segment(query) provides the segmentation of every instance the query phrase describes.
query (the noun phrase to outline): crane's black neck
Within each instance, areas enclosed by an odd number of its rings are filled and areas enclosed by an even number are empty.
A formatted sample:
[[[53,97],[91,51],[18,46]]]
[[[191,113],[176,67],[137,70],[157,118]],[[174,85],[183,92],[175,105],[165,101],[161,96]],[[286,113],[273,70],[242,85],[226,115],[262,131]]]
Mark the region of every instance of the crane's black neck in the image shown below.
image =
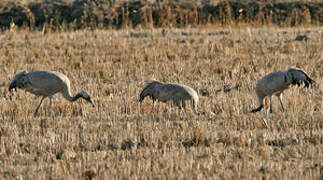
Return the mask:
[[[72,96],[72,100],[73,102],[82,97],[83,97],[83,95],[79,93],[77,94],[73,97]]]

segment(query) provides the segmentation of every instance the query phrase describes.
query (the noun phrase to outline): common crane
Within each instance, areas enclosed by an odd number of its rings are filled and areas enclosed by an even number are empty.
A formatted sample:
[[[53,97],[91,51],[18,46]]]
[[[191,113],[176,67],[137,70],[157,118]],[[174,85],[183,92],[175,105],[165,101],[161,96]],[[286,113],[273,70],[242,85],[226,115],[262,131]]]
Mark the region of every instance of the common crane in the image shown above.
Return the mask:
[[[283,71],[273,72],[265,76],[257,82],[255,89],[258,98],[259,104],[260,105],[256,108],[251,110],[252,114],[253,113],[260,111],[263,107],[263,101],[266,96],[270,97],[269,98],[270,107],[269,112],[272,112],[272,98],[271,100],[272,95],[276,95],[278,97],[282,110],[283,111],[284,111],[284,107],[281,99],[283,91],[287,89],[292,85],[296,85],[300,86],[302,82],[306,85],[303,85],[307,88],[315,82],[315,81],[310,78],[304,71],[300,69],[290,68],[290,69]]]
[[[182,107],[186,108],[185,107],[185,101],[188,100],[191,102],[191,107],[195,114],[196,112],[197,114],[197,104],[199,100],[199,98],[197,92],[193,89],[192,88],[185,85],[179,84],[171,84],[163,83],[156,81],[151,81],[151,82],[147,84],[140,94],[139,100],[140,104],[144,99],[147,96],[151,97],[154,103],[157,99],[158,100],[165,103],[168,101],[173,101],[174,104],[181,108]]]
[[[53,71],[33,71],[28,73],[27,71],[23,71],[17,74],[16,74],[14,78],[11,82],[9,88],[9,92],[13,89],[17,90],[17,88],[24,89],[24,90],[33,94],[37,96],[42,96],[41,100],[35,111],[34,116],[38,113],[39,108],[46,97],[48,97],[50,101],[50,109],[52,106],[52,97],[57,93],[61,93],[66,100],[73,102],[80,98],[84,99],[88,102],[94,107],[94,105],[89,95],[84,91],[79,92],[74,96],[71,95],[71,88],[70,81],[67,76],[59,72]]]

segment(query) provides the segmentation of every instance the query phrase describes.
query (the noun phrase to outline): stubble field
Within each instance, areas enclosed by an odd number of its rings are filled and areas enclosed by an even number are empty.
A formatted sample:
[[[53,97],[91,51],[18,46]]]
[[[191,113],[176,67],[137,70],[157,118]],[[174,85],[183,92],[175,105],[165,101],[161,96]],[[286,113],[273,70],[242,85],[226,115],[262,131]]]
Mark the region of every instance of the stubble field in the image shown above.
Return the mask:
[[[16,31],[8,31],[0,34],[0,97],[1,101],[0,136],[0,179],[156,179],[202,179],[209,178],[232,179],[321,179],[323,172],[323,91],[322,87],[323,65],[323,28],[283,28],[265,27],[257,29],[249,28],[188,29],[119,30],[86,30],[44,34],[40,32]],[[14,75],[23,70],[56,70],[64,73],[71,79],[73,95],[82,90],[88,91],[95,104],[95,109],[81,99],[71,104],[60,95],[56,95],[53,102],[55,117],[51,118],[48,108],[49,100],[44,101],[38,116],[34,117],[33,113],[40,99],[21,90],[13,93],[8,93],[8,86]],[[278,70],[285,70],[291,67],[303,68],[316,82],[314,88],[308,89],[294,87],[284,92],[283,102],[287,112],[281,112],[277,98],[273,97],[274,113],[266,114],[265,110],[256,114],[251,114],[247,112],[258,105],[254,89],[256,81],[266,74]],[[200,99],[198,110],[205,113],[196,116],[189,108],[183,111],[169,104],[154,103],[147,97],[140,108],[138,102],[139,94],[146,81],[152,79],[189,85],[198,92]],[[307,36],[303,41],[299,41],[301,36]]]

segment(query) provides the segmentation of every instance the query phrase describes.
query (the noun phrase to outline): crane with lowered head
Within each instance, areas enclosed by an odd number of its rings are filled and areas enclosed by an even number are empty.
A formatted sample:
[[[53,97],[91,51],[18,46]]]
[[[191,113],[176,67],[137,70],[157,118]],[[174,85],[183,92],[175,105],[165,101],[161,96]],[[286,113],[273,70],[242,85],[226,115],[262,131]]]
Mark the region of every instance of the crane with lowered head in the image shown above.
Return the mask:
[[[284,90],[288,89],[291,85],[296,85],[300,86],[302,82],[306,88],[307,88],[315,82],[315,81],[310,78],[303,70],[294,68],[290,68],[290,69],[283,71],[279,71],[270,73],[266,75],[257,82],[255,89],[257,96],[259,104],[260,105],[256,108],[251,110],[252,114],[259,111],[264,107],[263,102],[264,99],[267,95],[269,98],[269,103],[270,105],[269,112],[272,112],[272,101],[271,99],[272,95],[276,95],[278,97],[282,110],[283,111],[284,111],[284,107],[282,103],[281,97]]]
[[[23,71],[15,75],[15,76],[11,82],[9,87],[9,91],[19,88],[31,93],[37,96],[42,96],[41,100],[35,111],[34,116],[38,113],[39,108],[46,97],[48,97],[50,101],[50,109],[52,106],[52,97],[57,93],[61,93],[66,100],[73,102],[80,98],[82,98],[88,102],[94,107],[94,105],[90,97],[87,92],[83,91],[79,92],[74,96],[71,95],[71,88],[70,81],[67,76],[59,72],[53,71],[33,71],[31,72]]]

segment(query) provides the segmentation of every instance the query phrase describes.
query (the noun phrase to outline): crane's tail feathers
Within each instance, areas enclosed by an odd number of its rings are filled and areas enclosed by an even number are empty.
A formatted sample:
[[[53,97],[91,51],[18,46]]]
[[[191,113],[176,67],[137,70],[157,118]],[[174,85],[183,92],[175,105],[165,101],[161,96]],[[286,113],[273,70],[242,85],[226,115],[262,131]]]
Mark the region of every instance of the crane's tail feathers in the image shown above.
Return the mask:
[[[315,81],[308,77],[307,76],[307,80],[303,81],[305,85],[303,86],[307,88],[310,86],[312,87],[314,83],[315,85]]]
[[[304,84],[304,87],[308,88],[310,85],[312,88],[313,83],[315,83],[315,81],[309,77],[307,73],[303,70],[298,70],[305,76],[305,80],[302,80]]]

